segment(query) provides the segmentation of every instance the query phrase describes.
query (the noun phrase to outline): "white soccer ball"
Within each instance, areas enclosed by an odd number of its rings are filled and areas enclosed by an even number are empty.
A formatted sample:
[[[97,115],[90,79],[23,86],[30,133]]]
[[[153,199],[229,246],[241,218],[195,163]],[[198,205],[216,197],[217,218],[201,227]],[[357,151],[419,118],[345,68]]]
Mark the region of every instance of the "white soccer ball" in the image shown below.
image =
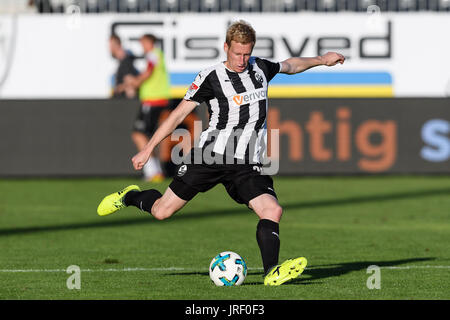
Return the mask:
[[[213,258],[210,264],[209,270],[209,274],[211,279],[215,285],[220,286],[237,286],[242,284],[247,274],[247,268],[246,264],[244,260],[241,256],[234,252],[230,251],[222,252]]]

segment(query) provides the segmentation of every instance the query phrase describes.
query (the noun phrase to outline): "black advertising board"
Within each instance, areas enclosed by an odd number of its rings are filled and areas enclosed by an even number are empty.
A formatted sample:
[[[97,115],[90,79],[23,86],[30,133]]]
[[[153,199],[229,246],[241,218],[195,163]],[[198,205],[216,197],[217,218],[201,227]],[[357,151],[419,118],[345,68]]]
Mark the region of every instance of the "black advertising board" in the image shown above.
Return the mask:
[[[433,173],[450,173],[450,99],[444,98],[317,99],[269,99],[268,122],[268,137],[271,145],[279,143],[279,160],[269,153],[273,161],[278,161],[275,173],[283,175],[326,174]],[[130,138],[132,125],[139,107],[136,101],[118,100],[0,100],[0,176],[110,176],[139,175],[133,170],[130,159],[137,152]],[[197,112],[205,126],[205,109],[202,105]],[[269,139],[277,133],[278,139]]]

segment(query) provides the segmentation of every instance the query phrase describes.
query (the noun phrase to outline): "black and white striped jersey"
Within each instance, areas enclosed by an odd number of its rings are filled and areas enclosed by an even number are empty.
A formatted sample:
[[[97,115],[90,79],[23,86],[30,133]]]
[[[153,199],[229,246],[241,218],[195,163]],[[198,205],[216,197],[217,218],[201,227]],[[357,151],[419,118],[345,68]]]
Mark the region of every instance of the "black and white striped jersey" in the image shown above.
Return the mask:
[[[199,103],[205,102],[209,112],[209,127],[202,132],[198,145],[207,154],[211,154],[216,160],[221,158],[228,163],[232,159],[233,163],[262,163],[266,152],[267,138],[268,82],[281,70],[281,63],[274,63],[258,57],[251,57],[246,70],[240,73],[229,70],[223,62],[201,71],[191,85],[184,98]]]

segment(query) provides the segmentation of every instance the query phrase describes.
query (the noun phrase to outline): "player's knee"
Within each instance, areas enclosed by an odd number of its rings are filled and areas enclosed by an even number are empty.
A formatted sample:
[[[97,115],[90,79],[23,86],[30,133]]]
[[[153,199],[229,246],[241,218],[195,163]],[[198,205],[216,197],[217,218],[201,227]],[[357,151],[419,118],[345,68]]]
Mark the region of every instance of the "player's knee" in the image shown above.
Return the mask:
[[[277,206],[274,206],[271,213],[274,220],[279,221],[280,221],[283,213],[283,210],[281,206],[279,205],[275,205]]]
[[[277,204],[269,207],[265,208],[263,215],[261,218],[268,219],[273,220],[271,221],[279,222],[283,213],[283,210],[281,206]]]
[[[159,206],[154,206],[152,209],[152,216],[158,220],[164,220],[169,218],[172,216],[173,212],[170,208],[164,206],[158,205]]]

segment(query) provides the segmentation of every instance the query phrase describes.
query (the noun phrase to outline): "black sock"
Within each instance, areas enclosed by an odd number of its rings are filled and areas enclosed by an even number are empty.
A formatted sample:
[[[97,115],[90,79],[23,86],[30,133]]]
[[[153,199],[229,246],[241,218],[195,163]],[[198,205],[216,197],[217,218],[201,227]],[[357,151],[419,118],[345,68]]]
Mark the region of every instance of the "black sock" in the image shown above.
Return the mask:
[[[257,226],[256,238],[260,249],[263,263],[264,273],[266,275],[270,268],[278,264],[279,251],[280,247],[279,230],[279,224],[271,220],[265,219],[261,219]]]
[[[124,204],[129,207],[130,205],[135,206],[140,209],[147,212],[151,213],[151,209],[156,200],[162,197],[162,195],[159,191],[154,189],[139,191],[131,191],[126,194],[124,198]]]

